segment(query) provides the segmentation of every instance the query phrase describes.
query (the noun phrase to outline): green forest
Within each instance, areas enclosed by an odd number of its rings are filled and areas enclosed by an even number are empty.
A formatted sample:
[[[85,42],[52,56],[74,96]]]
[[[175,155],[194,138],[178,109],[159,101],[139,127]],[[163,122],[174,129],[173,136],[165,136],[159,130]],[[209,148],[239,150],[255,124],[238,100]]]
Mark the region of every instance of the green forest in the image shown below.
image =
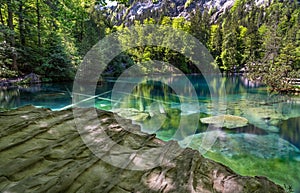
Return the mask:
[[[290,78],[300,78],[300,10],[298,1],[273,1],[264,6],[257,6],[253,0],[236,0],[232,7],[216,18],[212,17],[216,10],[203,10],[199,8],[187,19],[180,17],[169,17],[162,13],[145,19],[137,19],[130,25],[139,25],[152,24],[167,25],[177,29],[181,29],[191,34],[199,40],[206,46],[214,58],[216,64],[224,74],[247,72],[247,76],[253,80],[259,80],[266,84],[273,90],[284,91],[290,90],[292,86],[289,82]],[[44,82],[72,80],[76,73],[76,69],[85,55],[99,40],[113,32],[125,29],[128,25],[122,24],[116,25],[106,17],[103,9],[98,9],[106,2],[93,0],[1,0],[0,9],[0,79],[7,79],[25,76],[30,73],[38,74]],[[110,63],[104,75],[111,76],[118,76],[125,69],[133,64],[155,59],[168,62],[187,74],[199,72],[187,58],[169,49],[148,46],[140,48],[131,49],[121,54]],[[118,1],[122,3],[129,6],[127,1]],[[147,67],[143,68],[147,74]]]

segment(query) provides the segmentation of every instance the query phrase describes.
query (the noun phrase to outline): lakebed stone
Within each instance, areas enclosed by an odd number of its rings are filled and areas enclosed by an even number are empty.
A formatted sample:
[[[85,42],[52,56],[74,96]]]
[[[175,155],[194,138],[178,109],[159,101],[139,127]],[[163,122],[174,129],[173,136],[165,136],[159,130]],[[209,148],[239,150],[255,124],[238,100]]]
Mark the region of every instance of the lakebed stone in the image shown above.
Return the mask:
[[[249,120],[249,123],[254,125],[270,133],[277,133],[281,130],[279,126],[281,120],[285,120],[296,117],[300,117],[299,105],[297,102],[297,98],[293,98],[285,96],[269,96],[261,94],[256,94],[248,93],[246,97],[247,99],[238,103],[238,107],[241,111],[241,115]],[[232,104],[227,105],[232,108]]]
[[[244,93],[239,96],[241,97],[237,99],[235,98],[230,100],[225,104],[219,104],[219,106],[226,106],[226,111],[225,112],[232,115],[244,117],[248,120],[248,123],[264,130],[270,133],[276,133],[280,132],[280,127],[278,126],[282,120],[286,120],[300,116],[299,105],[299,97],[277,96],[278,95],[270,96],[265,94],[259,93]],[[212,107],[210,107],[211,103],[204,103],[203,106],[204,112],[212,116],[214,112]]]
[[[150,117],[149,113],[141,111],[137,110],[139,109],[131,108],[121,108],[117,109],[113,109],[113,112],[118,114],[120,116],[124,118],[131,119],[131,120],[141,122],[139,121],[144,121],[148,118]]]
[[[243,127],[247,125],[248,124],[248,120],[245,118],[237,116],[231,115],[218,115],[220,116],[215,116],[203,118],[200,119],[201,122],[207,124],[212,124],[217,127],[224,127],[230,129],[241,127]]]
[[[30,106],[0,113],[0,192],[114,192],[118,193],[127,192],[193,192],[206,193],[210,192],[231,193],[245,192],[268,193],[284,193],[284,189],[263,177],[247,177],[238,175],[225,166],[205,158],[197,151],[188,148],[182,149],[175,141],[165,142],[158,139],[153,135],[142,133],[138,125],[133,125],[131,121],[120,118],[117,122],[112,113],[90,109],[81,109],[83,125],[87,131],[92,131],[91,141],[83,141],[76,127],[73,112],[69,110],[53,112],[47,109],[38,109]],[[105,143],[111,141],[128,148],[137,150],[134,155],[129,155],[128,162],[122,167],[117,167],[104,160],[104,158],[118,159],[118,155],[107,153],[101,157],[94,154],[86,144],[96,144],[101,141]],[[152,157],[140,157],[139,153],[148,150],[154,150],[169,145],[168,151],[160,155],[159,160],[163,160],[163,164],[155,167],[142,170],[133,170],[127,169],[133,166],[147,163]],[[180,152],[180,154],[172,159],[165,155],[174,152]],[[97,134],[105,133],[107,138],[97,138]],[[107,146],[99,147],[99,152],[104,151]],[[94,112],[98,113],[95,119],[90,116]],[[131,127],[130,131],[123,129],[123,126]],[[142,160],[135,159],[139,156]],[[85,135],[85,131],[80,134]]]

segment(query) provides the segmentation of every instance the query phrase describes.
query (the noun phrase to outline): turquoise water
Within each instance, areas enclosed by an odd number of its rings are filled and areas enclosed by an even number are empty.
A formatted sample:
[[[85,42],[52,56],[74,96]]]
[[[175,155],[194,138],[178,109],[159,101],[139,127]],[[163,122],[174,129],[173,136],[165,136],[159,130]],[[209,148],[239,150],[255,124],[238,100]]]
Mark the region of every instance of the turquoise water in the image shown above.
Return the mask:
[[[143,132],[154,133],[163,140],[177,140],[183,147],[187,146],[201,151],[205,156],[227,165],[237,172],[244,175],[263,175],[282,185],[292,185],[295,191],[299,189],[300,171],[300,97],[294,96],[293,97],[268,94],[265,87],[253,83],[242,77],[224,77],[220,78],[210,77],[205,80],[200,76],[187,76],[193,87],[186,87],[185,77],[180,76],[162,77],[164,84],[157,79],[151,80],[147,78],[139,77],[120,80],[108,79],[96,88],[96,96],[94,106],[100,109],[112,111],[141,125]],[[61,83],[59,84],[44,84],[25,87],[0,88],[0,109],[9,109],[30,104],[40,107],[50,108],[54,110],[61,110],[72,105],[72,83]],[[248,120],[248,124],[236,127],[229,128],[213,126],[203,123],[202,118],[220,115],[221,114],[234,115]],[[208,136],[214,136],[213,142],[209,148],[204,148],[202,144]],[[225,87],[225,94],[220,89],[220,85]],[[216,94],[211,96],[211,92]]]

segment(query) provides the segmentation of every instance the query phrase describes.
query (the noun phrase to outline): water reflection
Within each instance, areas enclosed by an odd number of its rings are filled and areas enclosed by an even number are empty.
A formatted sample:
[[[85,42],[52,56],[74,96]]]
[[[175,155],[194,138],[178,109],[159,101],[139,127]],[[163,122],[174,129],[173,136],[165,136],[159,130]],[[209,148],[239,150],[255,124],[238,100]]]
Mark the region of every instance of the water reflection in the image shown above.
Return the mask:
[[[291,118],[287,120],[282,120],[279,124],[280,129],[281,127],[280,133],[281,137],[289,141],[299,148],[300,150],[300,117],[294,117],[296,118]]]
[[[225,113],[246,118],[249,122],[248,126],[232,129],[222,128],[221,131],[237,142],[243,143],[243,136],[254,137],[253,143],[258,141],[261,146],[249,145],[244,147],[253,150],[253,154],[229,156],[221,153],[209,152],[206,156],[228,165],[239,173],[246,175],[264,175],[281,184],[285,183],[295,185],[299,182],[300,160],[296,150],[300,148],[300,98],[277,95],[270,95],[266,93],[266,89],[260,85],[240,77],[223,77],[219,79],[213,76],[204,78],[196,75],[192,75],[187,78],[192,83],[198,98],[191,98],[193,90],[187,87],[182,76],[162,77],[164,83],[143,77],[132,77],[121,80],[126,85],[133,86],[132,90],[123,90],[120,94],[122,100],[112,101],[111,93],[116,83],[116,79],[108,79],[96,88],[95,95],[101,94],[95,101],[95,106],[100,109],[115,111],[125,118],[129,118],[142,125],[143,131],[156,134],[159,138],[166,140],[175,139],[181,141],[191,136],[201,136],[207,129],[208,125],[201,123],[200,118],[216,115],[213,108],[211,92],[216,93],[222,96],[219,86],[224,85],[226,89],[226,101],[219,101],[220,109],[225,109]],[[62,83],[58,84],[44,84],[27,87],[0,88],[0,108],[10,109],[29,104],[46,107],[55,110],[63,108],[71,104],[72,83]],[[262,159],[254,156],[257,147],[267,148],[257,150],[263,158],[263,154],[272,154],[273,158]],[[277,155],[273,156],[270,145],[276,144],[276,140],[287,146],[277,146]],[[295,150],[295,154],[285,153],[290,156],[281,157],[285,147],[289,147]],[[169,85],[175,85],[183,91],[177,94]],[[191,128],[191,121],[198,121],[197,128]],[[267,142],[272,139],[272,143]],[[284,178],[282,173],[286,174]],[[182,125],[180,129],[177,128]]]
[[[205,78],[198,76],[188,76],[194,87],[197,93],[198,97],[197,101],[192,101],[187,97],[180,96],[176,93],[167,85],[157,81],[149,81],[145,78],[129,78],[126,83],[136,85],[132,91],[122,93],[122,101],[113,108],[118,109],[126,109],[127,115],[123,115],[138,122],[137,112],[128,113],[129,109],[150,115],[145,120],[145,114],[141,117],[144,129],[150,132],[151,128],[156,126],[150,124],[150,119],[156,116],[166,116],[161,124],[161,128],[156,133],[164,139],[168,140],[175,137],[178,140],[195,133],[189,132],[189,120],[193,120],[196,114],[202,117],[210,116],[214,114],[212,107],[210,91],[208,85],[209,83],[212,89],[217,91],[220,84],[224,84],[226,88],[227,100],[225,105],[226,109],[226,113],[247,118],[250,124],[246,127],[229,131],[227,132],[262,134],[275,133],[280,132],[282,136],[292,136],[291,133],[296,136],[300,136],[299,130],[299,126],[295,124],[289,124],[290,130],[285,129],[279,124],[281,120],[286,120],[290,118],[300,116],[300,108],[299,103],[293,103],[291,97],[276,95],[268,95],[263,87],[246,87],[244,80],[240,77],[222,77],[221,80],[214,77]],[[186,132],[181,132],[181,135],[172,136],[178,126],[180,119],[185,119],[186,123]],[[161,77],[167,79],[163,82],[179,85],[183,84],[181,76],[174,76],[172,77]],[[96,107],[108,110],[112,108],[108,101],[98,100]],[[203,124],[199,121],[196,133],[203,132],[207,129],[207,125]],[[189,96],[191,91],[189,90],[184,90],[185,95]],[[298,143],[299,138],[290,141],[294,144]],[[194,108],[196,102],[199,104],[199,110]],[[287,130],[290,134],[284,134]],[[157,120],[157,122],[162,122],[162,120]]]
[[[256,88],[262,86],[262,84],[258,81],[253,81],[248,79],[247,77],[243,76],[238,76],[240,82],[247,88]]]
[[[241,128],[236,130],[243,132],[251,131],[253,133],[262,134],[265,132],[270,133],[282,133],[286,132],[285,126],[278,124],[283,120],[287,120],[291,118],[300,117],[300,103],[294,101],[299,99],[294,99],[287,96],[275,95],[268,95],[264,87],[249,84],[249,81],[241,77],[222,77],[220,80],[213,76],[206,79],[200,76],[192,75],[188,77],[195,89],[198,96],[197,101],[192,100],[186,96],[190,96],[191,90],[185,89],[181,76],[163,77],[168,84],[174,84],[182,87],[185,96],[180,95],[172,90],[169,86],[158,81],[149,81],[145,78],[141,77],[124,80],[128,84],[136,85],[133,90],[122,93],[122,101],[113,107],[126,109],[131,108],[143,112],[149,113],[156,110],[151,106],[154,102],[159,103],[155,107],[160,108],[158,111],[170,111],[166,114],[170,119],[166,121],[171,123],[168,127],[166,123],[162,124],[165,129],[175,128],[179,118],[183,116],[191,116],[196,113],[201,113],[202,117],[214,115],[215,113],[212,107],[211,93],[209,89],[208,84],[210,85],[212,92],[218,92],[220,84],[225,85],[226,91],[226,100],[224,104],[219,103],[221,110],[224,106],[226,114],[230,114],[247,118],[250,124],[247,128]],[[100,99],[96,100],[96,107],[108,110],[113,109],[109,100],[109,95],[107,100]],[[292,123],[288,126],[293,130],[289,133],[294,133],[294,135],[299,136],[298,125]],[[198,133],[204,130],[200,122],[197,131]],[[113,88],[114,81],[110,80],[112,84],[110,88],[104,90],[108,90]],[[200,108],[197,109],[194,107],[196,102],[198,103]],[[298,139],[296,140],[291,140],[294,144]],[[176,112],[175,114],[170,112]]]
[[[67,83],[65,84],[36,84],[28,86],[24,85],[25,86],[2,87],[0,88],[0,92],[1,108],[6,109],[10,109],[15,108],[26,105],[34,105],[34,106],[50,108],[54,110],[60,107],[71,103],[70,92],[71,84]]]
[[[10,89],[6,87],[2,87],[4,88],[0,89],[0,109],[9,109],[14,108],[18,106],[20,106],[20,93],[19,89]]]

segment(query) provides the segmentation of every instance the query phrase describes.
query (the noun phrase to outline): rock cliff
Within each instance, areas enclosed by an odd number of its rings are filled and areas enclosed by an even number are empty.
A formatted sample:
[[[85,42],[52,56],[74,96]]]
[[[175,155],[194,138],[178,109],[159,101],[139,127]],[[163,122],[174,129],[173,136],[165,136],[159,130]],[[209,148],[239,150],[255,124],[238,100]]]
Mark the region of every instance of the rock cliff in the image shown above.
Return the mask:
[[[103,7],[99,6],[99,9],[104,11],[107,17],[111,20],[116,24],[119,25],[123,23],[126,25],[130,25],[135,20],[142,20],[151,17],[158,20],[161,16],[178,17],[184,17],[188,20],[192,14],[194,14],[196,10],[204,11],[206,9],[212,13],[212,20],[216,20],[226,9],[230,9],[234,4],[236,0],[159,0],[155,1],[151,0],[140,0],[142,1],[131,0],[126,7],[122,3],[115,6],[111,6]],[[256,5],[266,5],[272,1],[266,0],[255,0]]]

